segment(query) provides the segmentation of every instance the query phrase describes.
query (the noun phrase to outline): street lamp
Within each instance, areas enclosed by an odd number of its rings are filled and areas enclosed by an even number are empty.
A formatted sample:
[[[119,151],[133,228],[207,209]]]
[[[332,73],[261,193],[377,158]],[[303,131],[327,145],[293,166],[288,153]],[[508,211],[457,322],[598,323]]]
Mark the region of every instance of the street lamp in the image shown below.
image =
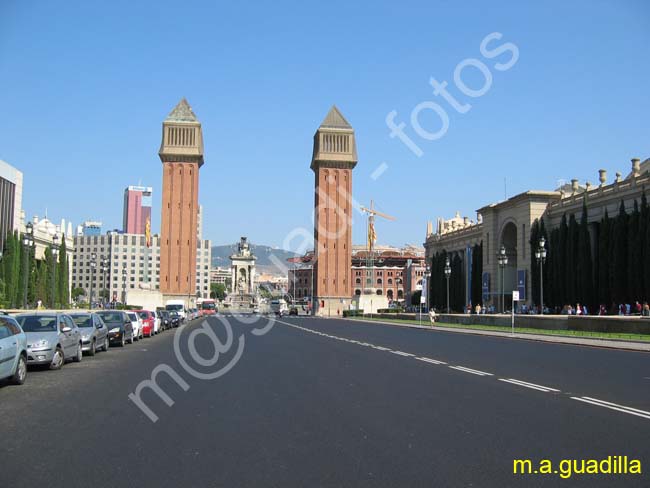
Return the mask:
[[[51,299],[50,306],[52,309],[56,307],[56,281],[55,277],[56,273],[56,267],[59,250],[58,244],[59,240],[59,236],[55,233],[52,239],[52,244],[50,252],[51,272],[50,270],[51,280]]]
[[[127,272],[126,263],[123,263],[122,274],[123,280],[122,289],[123,287],[122,296],[122,303],[124,307],[126,304],[126,290]]]
[[[26,225],[26,230],[23,236],[23,247],[24,251],[23,268],[23,281],[24,285],[23,292],[23,308],[26,309],[27,307],[28,280],[29,270],[29,255],[34,244],[33,231],[33,225],[30,221]]]
[[[94,277],[94,272],[97,264],[96,259],[97,261],[97,257],[96,253],[91,253],[90,268],[90,275],[91,273],[90,280],[90,298],[89,303],[91,311],[93,308],[93,299]]]
[[[501,293],[502,303],[501,309],[502,313],[505,312],[505,296],[504,277],[504,273],[505,267],[508,263],[508,259],[504,245],[502,245],[497,256],[498,264],[501,269]]]
[[[540,314],[544,314],[543,291],[543,265],[545,261],[547,252],[545,248],[545,238],[542,236],[539,241],[539,246],[535,253],[535,256],[540,266]]]
[[[447,311],[448,315],[450,313],[449,296],[449,281],[451,273],[450,260],[448,256],[447,255],[445,262],[444,272],[446,280],[447,303]]]
[[[100,265],[102,266],[100,268],[102,276],[102,288],[101,293],[100,291],[103,307],[106,308],[106,298],[104,295],[106,291],[106,274],[109,268],[108,267],[109,263],[108,259],[101,255]]]

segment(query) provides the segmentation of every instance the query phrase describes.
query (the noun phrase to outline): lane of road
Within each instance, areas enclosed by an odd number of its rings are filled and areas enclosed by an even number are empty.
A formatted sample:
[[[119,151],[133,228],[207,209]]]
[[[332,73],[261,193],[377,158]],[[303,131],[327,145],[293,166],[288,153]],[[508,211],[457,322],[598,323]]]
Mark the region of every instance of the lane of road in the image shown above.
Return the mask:
[[[119,487],[346,486],[558,486],[558,476],[512,477],[513,458],[601,458],[617,454],[649,460],[650,421],[569,399],[563,395],[521,387],[486,376],[416,359],[425,357],[499,376],[497,357],[506,365],[523,354],[486,338],[466,337],[454,349],[441,343],[442,333],[428,337],[416,331],[314,319],[282,319],[285,323],[343,336],[407,354],[398,354],[327,337],[279,323],[263,336],[253,333],[263,325],[230,318],[232,337],[229,348],[222,347],[216,364],[209,367],[191,363],[197,371],[212,372],[231,362],[242,343],[241,357],[227,373],[212,381],[194,379],[180,364],[173,348],[173,334],[165,334],[64,367],[60,372],[32,371],[24,387],[0,387],[0,437],[3,441],[0,486],[26,485]],[[187,392],[165,373],[158,377],[158,385],[175,402],[169,407],[151,390],[141,396],[159,417],[154,424],[127,397],[161,363],[169,366],[188,384]],[[215,344],[197,322],[183,329],[179,342],[182,356],[189,363],[191,344],[202,358],[214,358]],[[647,486],[647,477],[624,477],[572,477],[570,486]],[[211,318],[209,327],[223,344],[228,342],[223,323]],[[495,364],[464,360],[474,357],[468,350],[480,351]],[[525,355],[534,358],[543,355],[532,343]],[[639,369],[638,358],[629,360],[628,366]],[[589,365],[574,364],[576,370],[588,369]],[[527,380],[529,375],[511,376]]]

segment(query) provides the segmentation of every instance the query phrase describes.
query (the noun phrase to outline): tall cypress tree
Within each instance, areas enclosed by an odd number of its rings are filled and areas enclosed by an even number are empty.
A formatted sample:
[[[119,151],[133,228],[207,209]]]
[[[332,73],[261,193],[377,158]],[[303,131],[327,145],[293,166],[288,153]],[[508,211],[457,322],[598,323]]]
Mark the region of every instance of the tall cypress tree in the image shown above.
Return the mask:
[[[578,301],[577,288],[578,254],[578,225],[574,213],[569,218],[566,254],[566,298],[567,302],[573,305]]]
[[[603,305],[608,308],[612,299],[611,294],[610,255],[611,257],[610,246],[610,231],[611,221],[608,215],[607,209],[605,209],[605,213],[599,225],[598,242],[597,288],[598,292],[597,294],[599,303]]]
[[[535,254],[537,250],[540,236],[540,226],[539,221],[537,218],[530,227],[530,237],[529,242],[531,251],[530,256],[531,282],[531,298],[533,303],[539,305],[540,290],[539,285],[539,266]]]
[[[586,305],[591,313],[595,313],[595,307],[593,293],[593,269],[590,234],[588,224],[588,218],[586,201],[583,201],[583,206],[578,235],[577,275],[577,290],[578,298],[582,304]]]
[[[16,231],[13,236],[15,253],[13,257],[13,269],[12,274],[14,282],[14,286],[12,304],[13,307],[22,307],[23,305],[25,280],[24,282],[23,262],[25,250],[21,242],[21,238]]]
[[[628,223],[628,218],[623,200],[622,200],[619,207],[619,213],[615,220],[614,227],[612,257],[613,267],[612,271],[613,285],[612,295],[617,304],[625,303],[628,297],[627,262],[628,244],[627,246],[628,231],[627,227]]]
[[[569,232],[566,215],[565,213],[562,217],[559,229],[557,251],[557,275],[556,279],[557,287],[557,299],[561,302],[557,304],[562,306],[568,303],[567,283],[566,274],[568,271],[567,266],[568,244],[568,236]]]
[[[69,265],[67,253],[67,248],[65,238],[65,234],[63,234],[59,255],[59,262],[57,268],[57,302],[63,307],[67,307],[70,301],[69,296],[69,270],[68,265]]]
[[[628,290],[627,301],[632,303],[640,298],[642,277],[640,271],[640,267],[642,271],[640,242],[639,235],[639,226],[640,214],[637,201],[635,199],[633,209],[628,219],[627,232],[627,245],[628,249],[627,264]]]
[[[640,275],[639,293],[644,301],[649,300],[650,298],[650,270],[650,242],[647,235],[648,226],[650,223],[650,213],[644,187],[642,192],[640,209],[638,238],[639,238],[640,257],[641,261],[638,267]]]

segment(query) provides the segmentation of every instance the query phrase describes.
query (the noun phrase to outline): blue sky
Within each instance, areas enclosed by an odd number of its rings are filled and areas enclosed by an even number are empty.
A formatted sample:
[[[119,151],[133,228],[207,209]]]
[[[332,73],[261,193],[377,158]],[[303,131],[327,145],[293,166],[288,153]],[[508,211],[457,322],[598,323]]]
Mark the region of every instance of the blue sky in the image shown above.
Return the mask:
[[[154,187],[153,231],[159,230],[161,166],[158,156],[162,120],[184,95],[203,124],[205,152],[200,191],[205,216],[204,235],[217,244],[230,243],[247,234],[252,242],[281,246],[292,229],[312,230],[313,174],[309,168],[313,134],[332,104],[336,104],[356,130],[359,162],[354,172],[354,199],[367,204],[371,198],[381,210],[397,217],[397,222],[377,222],[378,242],[398,245],[423,242],[427,220],[452,216],[456,210],[474,219],[476,208],[504,198],[504,177],[508,196],[530,189],[554,189],[559,179],[597,182],[599,167],[627,175],[632,157],[650,158],[650,3],[642,1],[446,2],[301,2],[33,1],[1,0],[0,9],[0,158],[24,171],[24,206],[29,216],[47,213],[54,220],[102,219],[106,228],[121,228],[123,187],[140,183]],[[446,135],[432,142],[416,135],[410,121],[412,109],[422,102],[436,102],[450,117]],[[467,97],[454,85],[454,69],[471,57],[486,65],[492,78],[491,88],[478,98]],[[489,60],[481,54],[481,40],[494,31],[504,36],[489,45],[493,49],[509,41],[517,47],[520,57],[508,71],[497,71],[494,64],[509,62],[509,52]],[[420,146],[424,154],[418,158],[396,138],[390,138],[385,119],[395,109],[397,123],[406,122],[405,132]],[[447,89],[460,103],[471,103],[472,109],[461,115],[432,90],[429,78],[449,82]],[[462,81],[471,89],[480,89],[485,78],[471,66],[462,70]],[[431,133],[440,128],[441,121],[432,110],[423,110],[418,121]],[[354,218],[354,242],[365,242],[364,218]],[[388,169],[376,180],[370,176],[385,161]]]

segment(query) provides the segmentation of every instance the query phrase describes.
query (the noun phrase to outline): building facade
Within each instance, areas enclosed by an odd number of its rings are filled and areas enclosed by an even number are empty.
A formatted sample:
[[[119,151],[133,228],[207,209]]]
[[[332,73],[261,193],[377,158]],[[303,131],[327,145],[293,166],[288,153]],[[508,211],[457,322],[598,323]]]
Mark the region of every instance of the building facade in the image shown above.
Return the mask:
[[[592,185],[587,181],[583,186],[575,179],[553,191],[528,191],[514,196],[504,201],[483,206],[477,210],[478,218],[474,221],[458,216],[447,221],[439,219],[436,233],[428,224],[425,245],[427,262],[432,262],[434,256],[446,255],[458,264],[457,271],[461,276],[464,295],[462,302],[469,304],[481,303],[485,306],[493,306],[494,310],[509,309],[513,291],[519,291],[521,303],[531,306],[540,303],[541,297],[532,290],[537,287],[537,279],[533,285],[533,277],[538,271],[538,264],[533,257],[539,243],[531,243],[531,229],[538,220],[543,219],[547,231],[558,228],[563,218],[572,217],[579,221],[584,204],[587,210],[592,249],[596,248],[594,238],[597,234],[597,228],[606,211],[610,216],[617,215],[622,202],[628,213],[633,211],[635,201],[639,203],[646,188],[650,188],[650,159],[643,161],[633,158],[631,170],[625,179],[617,172],[614,182],[607,184],[607,170],[600,169],[598,175],[599,185]],[[499,264],[498,254],[503,246],[508,264]],[[473,272],[474,263],[480,263],[479,273]],[[480,257],[474,254],[480,248]],[[432,287],[437,282],[433,278]]]
[[[199,183],[199,170],[203,163],[203,142],[201,125],[186,100],[183,98],[164,121],[161,147],[159,153],[163,166],[163,179],[160,254],[160,290],[165,297],[182,299],[194,295],[196,278],[196,259],[199,207],[198,201]]]
[[[314,269],[315,314],[335,316],[350,307],[352,292],[349,276],[352,254],[351,244],[352,208],[352,171],[358,162],[354,130],[337,108],[333,106],[314,135],[313,152],[311,167],[315,176],[314,234],[316,261]]]
[[[4,250],[4,244],[7,233],[19,230],[22,207],[23,173],[0,159],[0,251]]]
[[[128,186],[124,192],[123,225],[123,232],[127,234],[145,234],[146,226],[146,222],[151,222],[152,200],[152,187],[134,186]]]
[[[154,234],[151,239],[151,246],[147,247],[145,236],[137,234],[121,234],[114,231],[100,236],[76,236],[74,240],[74,259],[72,267],[72,286],[84,289],[86,297],[90,296],[91,287],[93,291],[93,300],[97,301],[101,296],[100,291],[104,289],[109,291],[109,301],[124,302],[127,291],[137,289],[160,290],[160,237]],[[196,277],[192,294],[194,298],[199,294],[204,298],[209,298],[210,282],[211,241],[199,241],[196,252],[195,275]],[[108,269],[104,272],[100,271],[102,257],[106,260]],[[96,266],[92,269],[91,262],[94,253]]]
[[[397,248],[389,246],[376,246],[374,263],[372,267],[373,278],[371,284],[366,284],[367,279],[370,275],[370,269],[367,265],[367,247],[363,245],[354,245],[352,249],[351,264],[349,270],[349,280],[352,287],[350,299],[354,295],[361,295],[366,287],[374,288],[376,294],[385,296],[389,302],[395,302],[409,304],[413,294],[422,289],[422,280],[426,272],[426,268],[423,248],[412,246]],[[312,284],[314,277],[312,263],[313,253],[309,252],[298,263],[294,263],[293,267],[289,268],[287,277],[288,293],[297,300],[309,300],[311,296]]]

